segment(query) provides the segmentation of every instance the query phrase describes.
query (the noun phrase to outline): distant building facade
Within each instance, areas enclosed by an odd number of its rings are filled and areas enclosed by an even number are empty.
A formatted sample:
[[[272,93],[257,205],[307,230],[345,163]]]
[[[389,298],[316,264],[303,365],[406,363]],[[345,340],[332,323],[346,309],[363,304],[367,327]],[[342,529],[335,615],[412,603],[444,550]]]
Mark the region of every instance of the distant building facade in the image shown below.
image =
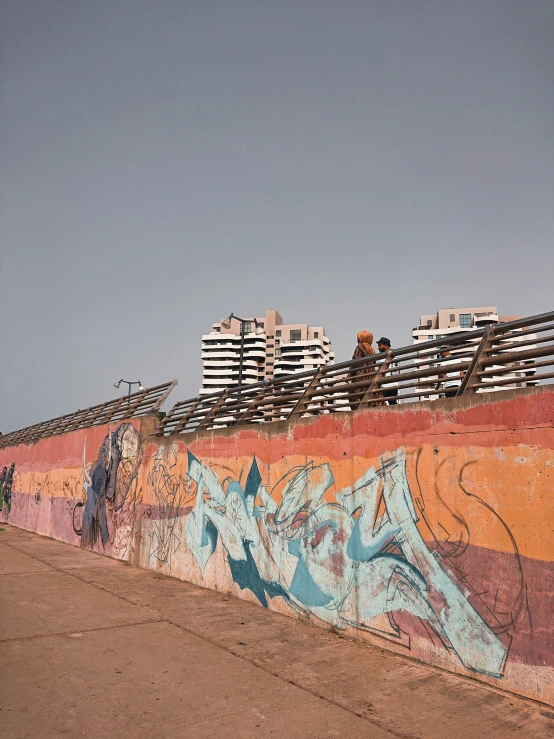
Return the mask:
[[[412,333],[413,344],[443,339],[448,347],[448,339],[456,335],[479,330],[488,325],[500,324],[519,319],[519,315],[499,315],[497,306],[481,306],[479,307],[439,309],[436,313],[421,315],[419,324],[413,328]],[[491,375],[483,380],[483,386],[476,392],[488,392],[536,385],[540,382],[535,370],[525,366],[533,363],[532,359],[513,363],[513,372],[502,372],[497,375]],[[530,349],[536,345],[528,343],[536,339],[536,334],[526,334],[519,339],[512,336],[509,342],[525,342],[521,350]],[[435,365],[434,360],[428,365],[421,365],[421,368],[440,366],[441,361],[437,350],[437,359]],[[440,396],[430,392],[431,394],[422,396],[422,400],[435,399]],[[514,379],[513,384],[494,385],[498,381],[503,380]],[[453,349],[451,359],[455,359],[457,349]],[[475,338],[475,351],[479,343],[479,339]],[[503,344],[500,338],[499,345]]]
[[[419,324],[412,331],[413,344],[444,338],[457,334],[481,328],[488,324],[508,322],[520,318],[516,315],[499,316],[497,306],[440,309],[436,313],[421,315]]]
[[[267,310],[264,317],[247,319],[244,325],[243,384],[247,385],[317,368],[332,362],[334,358],[330,339],[326,336],[324,327],[305,324],[284,324],[281,315],[275,310]],[[201,395],[217,392],[237,385],[239,376],[241,337],[241,322],[233,318],[228,329],[220,322],[213,324],[211,332],[202,336],[202,351],[203,373]]]

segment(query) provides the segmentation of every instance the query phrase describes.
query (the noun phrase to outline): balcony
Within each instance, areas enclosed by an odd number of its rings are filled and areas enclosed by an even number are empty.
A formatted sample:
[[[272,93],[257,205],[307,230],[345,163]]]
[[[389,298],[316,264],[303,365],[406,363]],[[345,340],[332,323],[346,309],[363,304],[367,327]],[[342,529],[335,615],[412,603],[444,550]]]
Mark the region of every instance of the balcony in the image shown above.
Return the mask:
[[[219,367],[226,366],[238,369],[239,363],[238,358],[226,359],[221,359],[210,357],[204,360],[203,365],[204,369],[208,369],[214,367]],[[243,366],[258,367],[262,364],[257,358],[247,357],[243,357]]]
[[[287,349],[281,352],[281,356],[292,356],[309,357],[313,356],[322,357],[327,356],[321,351],[314,351],[308,348],[296,350],[289,347]]]
[[[240,351],[240,342],[231,342],[215,343],[203,342],[201,345],[201,349],[205,351],[223,350]],[[260,350],[265,350],[266,346],[264,342],[257,342],[253,343],[245,343],[244,348],[245,351]]]
[[[236,337],[232,335],[223,337],[218,335],[218,337],[202,336],[202,347],[222,347],[227,346],[240,347],[241,341],[240,337]],[[246,336],[244,341],[245,347],[257,346],[258,347],[265,347],[266,344],[265,337],[261,336],[254,336],[250,337]]]
[[[274,372],[274,377],[279,377],[285,375],[291,375],[308,371],[304,366],[292,365],[283,366],[275,367]]]
[[[239,351],[214,351],[210,350],[201,352],[201,359],[205,361],[216,360],[222,360],[226,359],[238,363],[240,356]],[[264,350],[245,350],[244,355],[244,360],[254,360],[263,361],[266,355]]]
[[[238,368],[212,367],[210,368],[205,368],[203,375],[205,377],[238,377]],[[253,367],[243,366],[243,375],[254,376],[258,376],[258,367]]]
[[[298,341],[284,341],[281,345],[281,347],[292,346],[296,347],[311,346],[316,346],[323,350],[323,341],[320,339],[301,339]]]
[[[222,378],[214,378],[206,377],[202,378],[202,384],[211,386],[216,387],[227,387],[236,386],[238,383],[238,376],[234,377]],[[242,384],[253,384],[258,381],[257,376],[251,376],[243,375]]]

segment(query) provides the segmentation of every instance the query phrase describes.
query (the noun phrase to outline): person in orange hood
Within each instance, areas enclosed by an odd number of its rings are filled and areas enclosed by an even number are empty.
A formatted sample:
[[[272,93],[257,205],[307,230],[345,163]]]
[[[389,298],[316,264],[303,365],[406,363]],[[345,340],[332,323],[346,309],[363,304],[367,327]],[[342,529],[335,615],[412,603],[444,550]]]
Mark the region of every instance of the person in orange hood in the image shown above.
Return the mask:
[[[352,357],[353,360],[371,356],[375,354],[375,350],[372,345],[373,341],[373,334],[368,331],[360,331],[357,335],[357,344]],[[368,387],[371,380],[369,373],[373,373],[373,362],[369,360],[369,369],[365,362],[355,369],[351,370],[348,376],[350,382],[356,382],[368,378]],[[354,388],[349,395],[349,403],[352,411],[357,409],[365,393],[365,388]]]

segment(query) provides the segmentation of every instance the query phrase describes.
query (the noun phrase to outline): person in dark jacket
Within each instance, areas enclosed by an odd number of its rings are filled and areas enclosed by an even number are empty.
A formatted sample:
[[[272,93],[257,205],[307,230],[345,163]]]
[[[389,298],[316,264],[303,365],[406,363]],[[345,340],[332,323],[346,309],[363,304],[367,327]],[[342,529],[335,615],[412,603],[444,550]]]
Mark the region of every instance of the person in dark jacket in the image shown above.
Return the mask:
[[[389,405],[397,404],[398,389],[394,387],[389,386],[382,389],[382,395]],[[377,343],[379,353],[383,353],[391,351],[391,343],[389,339],[385,337],[381,337]],[[398,363],[392,362],[391,363],[386,374],[390,376],[398,373]]]

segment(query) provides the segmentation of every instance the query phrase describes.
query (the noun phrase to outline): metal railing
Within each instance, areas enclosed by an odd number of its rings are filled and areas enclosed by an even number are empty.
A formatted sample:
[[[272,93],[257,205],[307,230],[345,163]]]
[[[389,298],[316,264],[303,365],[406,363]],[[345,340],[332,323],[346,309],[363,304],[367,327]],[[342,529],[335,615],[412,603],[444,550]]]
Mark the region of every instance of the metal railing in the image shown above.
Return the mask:
[[[370,357],[327,366],[265,382],[237,386],[211,394],[199,396],[176,403],[161,422],[158,436],[208,429],[285,420],[293,417],[333,413],[380,406],[397,402],[402,403],[531,386],[554,380],[554,356],[554,311],[502,324],[492,324],[484,328],[413,345]],[[441,354],[441,347],[447,347],[450,353],[447,357]]]
[[[17,445],[21,443],[31,443],[52,436],[76,430],[146,415],[156,413],[177,383],[177,379],[173,381],[122,396],[113,400],[12,432],[0,437],[0,448]]]
[[[551,312],[429,341],[360,359],[293,374],[270,381],[243,385],[177,402],[160,422],[158,436],[284,420],[294,417],[344,412],[396,403],[405,403],[500,390],[523,388],[554,380],[554,312]],[[80,429],[156,413],[176,384],[176,380],[0,436],[0,448],[26,443]],[[447,357],[441,355],[441,347],[447,347],[450,353]]]

